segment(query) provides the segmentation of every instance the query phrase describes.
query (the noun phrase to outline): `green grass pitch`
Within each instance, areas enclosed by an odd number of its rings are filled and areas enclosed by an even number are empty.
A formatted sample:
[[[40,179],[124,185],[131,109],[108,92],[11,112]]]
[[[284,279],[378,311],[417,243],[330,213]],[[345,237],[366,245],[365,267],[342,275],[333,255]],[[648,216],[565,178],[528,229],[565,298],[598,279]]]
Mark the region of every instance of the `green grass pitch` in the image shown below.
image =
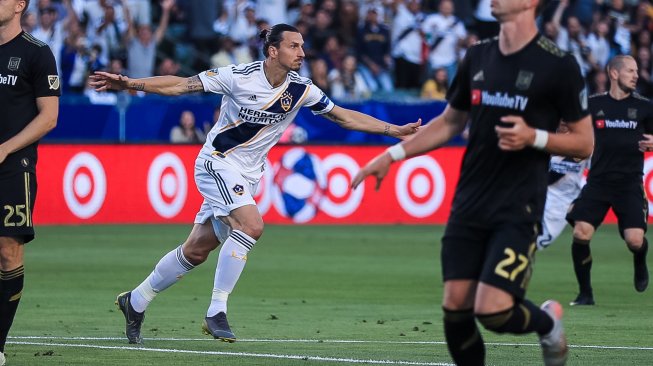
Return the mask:
[[[124,320],[114,304],[116,294],[133,288],[148,275],[160,257],[184,240],[191,226],[185,225],[145,226],[119,226],[37,227],[37,240],[26,246],[26,287],[6,350],[9,366],[28,365],[341,365],[353,364],[447,365],[452,363],[443,341],[440,304],[442,293],[439,254],[442,226],[270,226],[249,256],[247,266],[229,302],[229,319],[239,340],[232,344],[217,342],[201,334],[200,328],[210,296],[217,253],[155,299],[148,310],[142,334],[147,340],[142,348],[129,346],[124,338]],[[632,287],[632,258],[613,226],[601,227],[592,243],[594,261],[593,282],[597,306],[576,309],[567,305],[576,295],[568,229],[547,251],[538,254],[533,280],[527,296],[538,304],[551,297],[561,301],[565,309],[565,325],[571,347],[569,365],[653,365],[653,289],[639,295]],[[542,365],[536,336],[499,336],[482,330],[487,346],[488,365]]]

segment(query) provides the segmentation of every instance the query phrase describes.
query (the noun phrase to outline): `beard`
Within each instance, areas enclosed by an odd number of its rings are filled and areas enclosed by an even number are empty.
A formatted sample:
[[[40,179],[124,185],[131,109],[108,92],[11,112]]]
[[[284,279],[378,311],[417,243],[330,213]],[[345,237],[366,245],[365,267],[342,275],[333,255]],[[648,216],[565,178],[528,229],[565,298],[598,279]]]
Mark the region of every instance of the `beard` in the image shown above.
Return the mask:
[[[631,93],[635,91],[635,88],[631,87],[620,81],[618,81],[618,86],[620,90],[621,90],[625,93]]]

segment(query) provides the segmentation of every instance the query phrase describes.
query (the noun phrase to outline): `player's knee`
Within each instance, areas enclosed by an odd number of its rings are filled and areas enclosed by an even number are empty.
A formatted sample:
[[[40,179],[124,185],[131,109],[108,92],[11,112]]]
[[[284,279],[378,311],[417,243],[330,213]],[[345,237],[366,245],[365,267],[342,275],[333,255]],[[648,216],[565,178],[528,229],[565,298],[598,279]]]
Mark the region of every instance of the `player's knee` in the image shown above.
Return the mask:
[[[11,237],[0,237],[0,258],[14,259],[18,258],[22,258],[22,241],[17,238]]]
[[[237,227],[233,227],[234,230],[238,230],[244,233],[255,240],[258,240],[262,236],[264,228],[264,224],[262,219],[252,219],[245,222],[241,222]]]
[[[625,234],[624,232],[624,239],[628,247],[632,250],[638,250],[642,245],[644,240],[644,236],[643,232],[641,233],[637,232],[633,233],[626,232]]]
[[[580,240],[587,241],[591,240],[592,237],[594,232],[594,229],[592,225],[588,223],[581,222],[577,222],[574,226],[573,233],[573,237]]]

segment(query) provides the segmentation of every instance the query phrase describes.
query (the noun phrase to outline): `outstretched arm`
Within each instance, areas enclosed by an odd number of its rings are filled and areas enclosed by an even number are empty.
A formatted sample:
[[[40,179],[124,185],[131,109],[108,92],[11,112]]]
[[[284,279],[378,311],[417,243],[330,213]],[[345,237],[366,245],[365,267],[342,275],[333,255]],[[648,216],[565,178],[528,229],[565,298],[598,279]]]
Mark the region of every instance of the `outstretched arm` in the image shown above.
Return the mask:
[[[387,174],[392,162],[406,158],[416,156],[440,147],[452,138],[462,132],[466,125],[468,117],[468,113],[463,111],[457,110],[452,107],[447,105],[443,113],[431,121],[412,138],[390,148],[373,159],[360,171],[357,174],[352,181],[351,186],[355,189],[366,177],[371,175],[376,178],[376,189],[378,189],[383,179]]]
[[[134,90],[163,95],[174,96],[188,93],[204,91],[203,85],[198,75],[193,76],[188,78],[184,78],[170,75],[144,78],[134,79],[121,75],[98,71],[93,75],[89,76],[92,80],[90,84],[96,91],[117,90]]]
[[[421,124],[421,118],[416,122],[410,123],[400,126],[385,122],[363,113],[343,108],[335,105],[331,111],[322,115],[346,129],[384,135],[404,139],[418,131]]]

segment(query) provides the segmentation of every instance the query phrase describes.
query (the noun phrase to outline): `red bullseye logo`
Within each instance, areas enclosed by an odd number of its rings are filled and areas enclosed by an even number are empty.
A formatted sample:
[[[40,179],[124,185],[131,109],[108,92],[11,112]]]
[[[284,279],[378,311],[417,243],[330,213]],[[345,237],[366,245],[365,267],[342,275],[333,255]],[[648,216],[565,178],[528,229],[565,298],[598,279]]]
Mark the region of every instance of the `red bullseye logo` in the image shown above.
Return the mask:
[[[439,164],[432,158],[428,156],[421,156],[406,161],[401,165],[397,174],[395,184],[396,194],[400,205],[405,212],[414,217],[419,218],[427,217],[435,213],[441,205],[446,191],[446,182],[444,174]]]
[[[150,203],[157,214],[165,218],[171,218],[177,215],[181,210],[185,204],[187,193],[187,179],[186,170],[180,158],[176,155],[169,152],[165,152],[156,157],[149,168],[147,182],[148,196]]]
[[[327,197],[334,203],[338,205],[346,203],[350,196],[352,191],[349,188],[349,183],[352,178],[347,170],[342,167],[336,167],[327,173],[328,188]]]
[[[653,196],[653,157],[645,158],[644,165],[644,189],[647,197],[648,205],[648,212],[649,216],[653,215],[653,203],[650,201]]]
[[[407,192],[409,196],[410,200],[420,205],[426,204],[433,195],[435,184],[431,178],[430,173],[426,168],[419,167],[409,173],[408,182],[408,187],[412,187]]]
[[[360,168],[356,161],[347,155],[338,153],[330,155],[322,161],[322,166],[327,177],[327,190],[326,194],[320,203],[320,209],[328,215],[335,218],[341,218],[349,216],[357,210],[360,205],[364,192],[364,185],[360,185],[356,190],[350,190],[349,186],[351,181]]]
[[[67,205],[71,212],[77,217],[83,219],[87,219],[95,215],[103,205],[106,195],[106,177],[104,169],[100,161],[93,155],[87,152],[82,152],[75,155],[69,162],[64,172],[63,183],[64,198]]]

